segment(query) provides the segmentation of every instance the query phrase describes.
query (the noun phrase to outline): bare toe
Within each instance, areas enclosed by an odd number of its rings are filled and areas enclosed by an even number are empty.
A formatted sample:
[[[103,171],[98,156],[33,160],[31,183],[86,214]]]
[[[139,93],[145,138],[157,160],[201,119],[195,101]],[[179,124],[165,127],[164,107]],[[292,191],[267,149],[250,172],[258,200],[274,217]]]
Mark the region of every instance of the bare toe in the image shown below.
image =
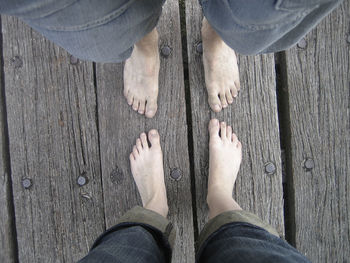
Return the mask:
[[[225,95],[226,95],[227,102],[230,104],[232,104],[233,100],[232,94],[231,94],[230,90],[227,90]]]
[[[136,141],[136,147],[139,153],[141,153],[143,149],[142,144],[140,139],[139,137]]]
[[[218,96],[218,94],[209,94],[208,97],[208,102],[211,108],[214,112],[220,112],[222,108],[220,100]]]
[[[135,159],[139,156],[139,152],[136,146],[135,147],[134,145],[132,154],[134,155]]]
[[[234,133],[232,133],[232,137],[231,140],[233,143],[237,143],[238,139],[236,134]]]
[[[232,96],[235,98],[238,96],[238,92],[236,87],[234,86],[232,86],[231,89]]]
[[[157,110],[157,102],[152,100],[148,100],[146,106],[146,111],[145,115],[147,118],[151,118],[154,117],[155,114]]]
[[[219,121],[216,119],[211,119],[209,123],[209,128],[208,126],[209,132],[211,137],[216,136],[218,137],[219,135],[220,126],[219,125]]]
[[[152,148],[157,148],[159,147],[160,149],[160,137],[158,131],[154,129],[153,129],[149,131],[148,136],[149,140],[151,144],[151,148],[154,149]]]
[[[226,131],[226,136],[229,141],[231,141],[232,135],[232,127],[231,126],[227,126]]]
[[[221,122],[220,125],[220,134],[222,139],[226,139],[226,124],[225,122]]]
[[[131,95],[128,91],[126,95],[127,96],[125,96],[127,100],[128,105],[130,105],[130,107],[133,103],[133,98],[132,93]]]
[[[143,101],[141,100],[139,104],[138,113],[143,114],[144,114],[145,110],[145,101]]]
[[[144,149],[148,149],[148,146],[147,137],[145,133],[141,133],[140,137],[142,145],[142,146]]]
[[[225,93],[220,93],[220,99],[222,107],[225,108],[228,106],[226,98]]]
[[[235,86],[238,92],[240,89],[240,83],[239,78],[234,81],[235,85]]]
[[[138,111],[139,103],[139,99],[138,101],[135,97],[133,101],[132,107],[134,111]]]

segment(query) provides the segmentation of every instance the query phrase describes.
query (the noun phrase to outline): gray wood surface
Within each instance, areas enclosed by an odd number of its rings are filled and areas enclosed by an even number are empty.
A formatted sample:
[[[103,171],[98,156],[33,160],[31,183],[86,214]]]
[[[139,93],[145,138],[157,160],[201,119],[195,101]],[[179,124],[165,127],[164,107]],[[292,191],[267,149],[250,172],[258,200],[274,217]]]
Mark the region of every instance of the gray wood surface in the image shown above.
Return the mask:
[[[5,99],[3,95],[4,88],[2,84],[2,78],[3,80],[2,72],[0,72],[0,87],[1,91],[0,96],[0,209],[0,262],[15,262],[15,244],[16,240],[15,233],[13,233],[13,225],[14,219],[12,213],[12,207],[10,185],[10,175],[9,166],[7,153],[6,140],[6,118]]]
[[[158,110],[156,116],[152,119],[147,119],[132,110],[123,95],[123,64],[98,64],[96,73],[97,77],[98,111],[100,133],[101,155],[106,223],[107,227],[111,227],[124,212],[136,205],[142,205],[130,171],[129,156],[133,146],[140,133],[155,128],[160,132],[164,161],[164,167],[169,209],[169,219],[174,223],[177,230],[177,235],[175,247],[173,254],[173,262],[194,262],[194,248],[193,227],[189,161],[187,138],[186,112],[181,47],[180,26],[178,0],[168,0],[163,7],[163,12],[157,27],[160,37],[159,46],[168,45],[172,50],[169,58],[161,58],[159,85]],[[169,177],[170,171],[175,168],[179,168],[182,172],[182,177],[178,182]]]
[[[69,55],[64,51],[51,43],[16,19],[3,16],[3,44],[5,81],[13,188],[19,256],[20,262],[73,262],[86,254],[93,241],[104,230],[104,219],[98,141],[98,134],[96,118],[96,101],[92,63],[81,63],[71,66]],[[79,187],[76,182],[79,175],[85,175],[89,181],[87,185]],[[33,184],[28,190],[23,187],[21,181],[28,177]]]
[[[253,212],[274,226],[283,237],[284,233],[283,201],[281,159],[277,110],[274,63],[274,56],[239,56],[239,64],[241,84],[241,92],[232,105],[217,115],[210,110],[207,100],[201,54],[196,51],[196,44],[201,41],[200,33],[202,16],[200,7],[197,0],[186,1],[186,14],[187,36],[189,63],[189,72],[192,114],[192,124],[194,148],[194,157],[198,227],[202,229],[207,219],[207,207],[206,202],[208,167],[208,133],[207,128],[209,120],[213,117],[226,122],[233,127],[243,145],[243,160],[234,191],[234,196],[243,209]],[[276,173],[271,176],[264,173],[264,164],[272,161],[276,166]]]
[[[350,6],[349,1],[344,1],[342,5],[332,13],[306,37],[307,49],[294,48],[286,52],[287,70],[287,80],[289,96],[293,185],[295,200],[295,239],[296,247],[300,250],[313,262],[348,262],[350,255],[350,208],[350,181],[349,177],[350,171],[350,120],[349,115],[350,63],[349,42]],[[304,167],[304,161],[307,157],[314,160],[314,168],[308,171]]]

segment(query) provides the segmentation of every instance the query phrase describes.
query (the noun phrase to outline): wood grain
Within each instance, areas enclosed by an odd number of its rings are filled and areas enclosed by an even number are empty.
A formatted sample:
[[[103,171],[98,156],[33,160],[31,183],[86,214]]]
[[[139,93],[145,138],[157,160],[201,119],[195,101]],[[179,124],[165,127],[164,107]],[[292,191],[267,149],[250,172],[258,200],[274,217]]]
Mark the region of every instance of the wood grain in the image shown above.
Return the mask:
[[[12,212],[13,208],[11,192],[10,185],[11,182],[10,177],[10,168],[7,144],[6,131],[7,127],[6,122],[6,111],[3,82],[2,83],[3,77],[2,72],[0,72],[0,87],[1,91],[0,96],[0,209],[0,262],[7,262],[11,263],[16,261],[16,250],[15,246],[16,240],[16,233],[13,232],[14,218]]]
[[[111,227],[124,212],[136,205],[142,205],[138,192],[130,171],[129,156],[133,146],[140,133],[154,128],[159,131],[161,138],[161,145],[163,152],[165,177],[169,208],[169,219],[174,223],[177,230],[176,244],[173,253],[173,262],[194,262],[194,246],[192,208],[190,181],[189,159],[187,137],[186,111],[182,60],[179,12],[178,1],[174,0],[168,0],[163,7],[163,12],[157,27],[160,39],[159,44],[160,48],[167,44],[171,49],[171,54],[168,58],[161,57],[159,84],[158,110],[154,119],[147,119],[132,110],[123,95],[123,64],[97,64],[97,72],[98,112],[99,120],[104,197],[105,213],[107,227]],[[182,172],[182,177],[178,182],[168,176],[173,168],[179,168]]]
[[[197,213],[199,230],[202,229],[207,220],[207,208],[206,201],[208,170],[208,146],[209,136],[207,128],[210,119],[214,117],[231,125],[242,143],[243,147],[243,160],[234,191],[234,197],[243,208],[254,213],[274,226],[283,237],[284,233],[283,202],[281,158],[277,110],[274,59],[274,55],[252,56],[238,56],[240,73],[241,91],[234,103],[218,115],[211,111],[207,102],[207,95],[205,85],[201,54],[196,51],[196,46],[201,40],[200,30],[202,18],[201,9],[197,0],[186,1],[186,16],[190,87],[192,115],[192,124],[194,151],[194,165],[195,172]],[[276,171],[272,176],[265,173],[264,167],[267,162],[273,162],[276,167]]]
[[[79,63],[75,65],[70,64],[69,55],[14,18],[4,17],[2,27],[3,31],[4,65],[11,163],[19,258],[19,262],[69,262],[76,261],[86,254],[93,241],[104,230],[104,218],[101,181],[96,113],[96,99],[93,78],[93,70],[92,63]],[[89,183],[80,188],[76,182],[79,175],[87,176]],[[22,187],[23,178],[30,178],[32,185],[28,190]]]
[[[332,13],[305,38],[307,45],[307,49],[294,48],[286,52],[287,77],[290,116],[292,171],[293,179],[290,183],[294,191],[295,213],[295,246],[313,262],[348,262],[350,255],[350,190],[350,165],[349,161],[350,153],[350,120],[349,116],[350,64],[349,39],[350,7],[349,1],[344,1],[342,5]],[[306,170],[303,164],[306,158],[313,159],[315,167],[311,170]]]

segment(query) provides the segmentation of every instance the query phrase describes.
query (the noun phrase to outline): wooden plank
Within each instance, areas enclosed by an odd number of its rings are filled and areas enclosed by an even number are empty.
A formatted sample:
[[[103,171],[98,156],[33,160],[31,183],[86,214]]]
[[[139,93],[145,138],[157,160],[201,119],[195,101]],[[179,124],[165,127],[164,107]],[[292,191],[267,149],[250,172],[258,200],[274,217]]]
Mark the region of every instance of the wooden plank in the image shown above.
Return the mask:
[[[154,128],[159,131],[161,138],[161,144],[163,152],[165,177],[169,207],[169,218],[175,225],[177,229],[177,235],[175,247],[173,254],[173,262],[194,262],[194,248],[190,174],[187,138],[186,112],[181,47],[181,41],[178,0],[168,0],[163,7],[163,12],[157,27],[160,39],[159,46],[168,45],[172,50],[169,58],[161,58],[159,85],[158,110],[156,116],[152,119],[147,119],[133,111],[127,104],[123,94],[123,64],[98,64],[97,69],[97,79],[101,152],[101,157],[106,218],[107,227],[112,226],[123,213],[135,205],[142,205],[130,171],[129,155],[136,140],[141,132]],[[170,171],[175,168],[181,169],[183,176],[178,182],[170,178]]]
[[[192,114],[192,124],[194,148],[194,157],[197,213],[199,230],[203,228],[208,214],[206,202],[208,170],[208,146],[209,136],[207,128],[210,119],[214,117],[231,125],[241,141],[243,146],[243,160],[234,191],[234,197],[243,208],[254,213],[274,226],[283,237],[284,233],[283,200],[281,157],[277,111],[274,60],[274,55],[252,56],[238,56],[240,73],[241,91],[238,97],[231,106],[220,113],[216,114],[210,110],[207,100],[201,54],[196,51],[197,43],[201,41],[201,30],[202,12],[197,0],[186,1],[186,18],[189,64],[189,73]],[[264,165],[268,162],[273,162],[276,167],[276,173],[272,175],[265,174]]]
[[[16,19],[4,16],[3,25],[5,87],[6,93],[10,151],[19,258],[19,262],[69,262],[76,261],[87,253],[93,241],[104,229],[104,218],[98,143],[98,134],[96,116],[96,97],[93,78],[93,64],[79,62],[75,65],[69,63],[70,59],[68,54],[45,39]],[[80,188],[76,183],[79,175],[85,175],[89,182]],[[27,190],[21,184],[25,178],[31,179],[32,186]]]
[[[3,76],[0,70],[0,81],[1,85],[0,98],[0,208],[1,206],[0,213],[0,262],[15,262],[16,254],[16,247],[15,249],[16,239],[15,234],[13,230],[14,223],[12,198],[11,194],[10,185],[10,172],[8,152],[6,134],[6,113],[4,93],[4,88],[2,84]]]
[[[350,208],[350,181],[349,177],[350,171],[350,124],[349,111],[350,67],[349,39],[350,7],[349,1],[345,1],[336,11],[332,13],[305,38],[307,49],[294,48],[286,52],[287,78],[289,101],[292,156],[292,170],[293,178],[291,187],[294,191],[295,213],[295,245],[313,262],[348,262],[350,255]],[[308,171],[304,167],[304,161],[310,157],[314,162],[314,168]]]

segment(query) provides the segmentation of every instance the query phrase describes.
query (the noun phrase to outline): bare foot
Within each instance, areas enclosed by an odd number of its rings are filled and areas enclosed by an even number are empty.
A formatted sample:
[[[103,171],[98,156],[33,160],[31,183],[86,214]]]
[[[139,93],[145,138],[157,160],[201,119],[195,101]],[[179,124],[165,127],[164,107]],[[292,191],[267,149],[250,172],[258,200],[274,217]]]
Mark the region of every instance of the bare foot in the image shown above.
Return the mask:
[[[164,180],[163,162],[162,151],[160,145],[160,138],[158,133],[155,129],[148,132],[148,139],[151,145],[149,148],[146,134],[142,133],[136,141],[136,143],[130,156],[131,170],[142,200],[143,206],[148,209],[152,210],[166,217],[168,213],[168,209],[166,191]]]
[[[210,141],[209,144],[209,168],[208,191],[207,201],[210,209],[209,216],[211,218],[223,212],[231,210],[241,210],[240,206],[236,203],[232,197],[232,193],[242,158],[241,144],[236,135],[232,131],[231,126],[227,126],[224,122],[219,123],[218,119],[212,119],[209,124]]]
[[[233,102],[233,98],[237,96],[240,89],[239,72],[235,52],[230,47],[226,45],[220,37],[209,24],[205,17],[202,22],[202,31],[203,53],[203,60],[205,75],[205,80],[208,93],[208,101],[210,106],[213,111],[218,112]]]
[[[151,118],[154,116],[157,110],[158,83],[158,79],[160,63],[158,49],[158,34],[155,28],[154,30],[147,35],[141,40],[135,44],[134,49],[130,58],[126,60],[124,68],[124,95],[126,98],[129,105],[136,111],[141,114],[145,114],[146,117]]]

